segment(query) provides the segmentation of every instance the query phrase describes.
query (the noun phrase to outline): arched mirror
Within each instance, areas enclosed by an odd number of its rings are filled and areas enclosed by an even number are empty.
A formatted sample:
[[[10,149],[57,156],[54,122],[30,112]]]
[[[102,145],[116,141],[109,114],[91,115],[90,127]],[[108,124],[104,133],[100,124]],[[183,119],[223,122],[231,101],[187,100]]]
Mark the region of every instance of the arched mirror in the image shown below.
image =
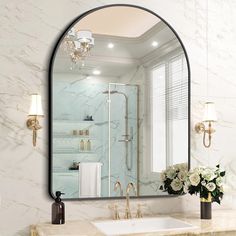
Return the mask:
[[[162,172],[168,168],[178,165],[189,166],[189,118],[190,96],[190,73],[187,55],[182,43],[174,30],[162,19],[150,11],[139,7],[127,5],[111,5],[92,10],[84,14],[74,21],[65,31],[57,43],[51,57],[49,93],[50,101],[50,123],[49,127],[50,141],[50,192],[52,196],[57,191],[65,192],[64,199],[71,199],[112,198],[125,196],[127,184],[132,182],[136,190],[131,195],[140,197],[151,196],[168,196],[169,194],[160,189],[162,182]]]

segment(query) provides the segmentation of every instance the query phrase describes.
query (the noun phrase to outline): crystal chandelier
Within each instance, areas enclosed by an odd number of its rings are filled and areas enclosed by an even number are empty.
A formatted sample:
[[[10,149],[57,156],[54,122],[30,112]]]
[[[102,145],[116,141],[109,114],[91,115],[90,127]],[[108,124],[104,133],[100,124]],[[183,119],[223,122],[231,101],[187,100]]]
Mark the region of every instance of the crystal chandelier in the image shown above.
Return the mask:
[[[90,53],[91,48],[94,46],[94,39],[92,36],[92,32],[88,30],[85,30],[77,31],[73,28],[70,28],[72,29],[68,32],[63,41],[64,41],[63,45],[66,52],[69,53],[72,62],[76,64],[79,61],[84,61],[85,57],[87,57]]]

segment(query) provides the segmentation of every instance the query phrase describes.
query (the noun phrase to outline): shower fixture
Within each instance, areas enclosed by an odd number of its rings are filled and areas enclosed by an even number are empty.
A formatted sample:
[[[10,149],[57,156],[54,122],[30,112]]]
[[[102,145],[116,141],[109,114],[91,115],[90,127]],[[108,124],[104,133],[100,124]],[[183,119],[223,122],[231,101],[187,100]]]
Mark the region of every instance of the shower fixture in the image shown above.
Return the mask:
[[[134,137],[128,134],[129,131],[128,130],[128,98],[126,94],[122,92],[115,90],[113,90],[109,91],[107,90],[102,93],[104,94],[111,94],[109,95],[118,94],[123,95],[125,99],[125,134],[121,136],[125,138],[117,141],[122,142],[126,143],[125,144],[125,150],[126,166],[128,171],[130,171],[132,168],[132,159],[131,157],[131,162],[129,166],[128,157],[129,157],[128,150],[128,143],[132,141]]]

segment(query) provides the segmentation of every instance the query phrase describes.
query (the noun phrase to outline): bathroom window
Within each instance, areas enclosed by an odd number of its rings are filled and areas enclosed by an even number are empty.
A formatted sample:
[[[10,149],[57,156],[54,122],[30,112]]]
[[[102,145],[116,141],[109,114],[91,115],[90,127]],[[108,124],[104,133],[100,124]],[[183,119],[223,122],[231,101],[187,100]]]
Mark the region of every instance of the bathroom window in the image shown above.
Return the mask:
[[[150,96],[151,124],[153,127],[153,131],[151,134],[151,172],[160,172],[168,166],[185,162],[188,157],[188,134],[184,131],[188,129],[188,90],[187,88],[188,82],[187,68],[184,55],[180,55],[170,59],[170,60],[164,62],[151,70],[150,83]],[[187,146],[183,148],[183,144]],[[183,154],[183,150],[187,151]],[[180,133],[182,136],[180,139]]]
[[[165,168],[167,163],[166,162],[166,158],[159,158],[162,157],[166,157],[166,119],[167,121],[166,114],[166,101],[165,97],[166,89],[166,68],[165,64],[153,69],[151,75],[151,89],[150,93],[151,97],[151,121],[152,131],[151,135],[152,145],[151,143],[152,149],[152,163],[151,161],[152,168],[152,172],[159,172]]]

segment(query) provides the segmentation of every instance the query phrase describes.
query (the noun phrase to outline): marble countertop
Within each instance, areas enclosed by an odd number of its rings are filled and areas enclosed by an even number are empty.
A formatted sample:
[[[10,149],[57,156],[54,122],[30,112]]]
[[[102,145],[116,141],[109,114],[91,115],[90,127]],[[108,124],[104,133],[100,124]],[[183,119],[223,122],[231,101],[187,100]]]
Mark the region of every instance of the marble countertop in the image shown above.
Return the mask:
[[[168,235],[188,236],[201,235],[207,236],[208,235],[215,235],[219,236],[228,235],[236,235],[236,210],[214,210],[212,220],[199,220],[199,212],[195,213],[179,213],[167,215],[175,218],[189,223],[198,227],[195,229],[180,231],[179,230],[172,232],[160,232],[140,234],[131,234],[134,235],[144,235],[148,236],[157,235],[161,236]],[[39,236],[75,236],[84,236],[88,235],[93,236],[99,236],[104,234],[100,232],[97,228],[88,221],[83,221],[79,220],[77,221],[68,221],[63,225],[53,225],[49,223],[40,224],[35,226],[35,230]],[[165,216],[163,215],[156,215],[152,217]],[[99,221],[102,219],[98,219]]]

